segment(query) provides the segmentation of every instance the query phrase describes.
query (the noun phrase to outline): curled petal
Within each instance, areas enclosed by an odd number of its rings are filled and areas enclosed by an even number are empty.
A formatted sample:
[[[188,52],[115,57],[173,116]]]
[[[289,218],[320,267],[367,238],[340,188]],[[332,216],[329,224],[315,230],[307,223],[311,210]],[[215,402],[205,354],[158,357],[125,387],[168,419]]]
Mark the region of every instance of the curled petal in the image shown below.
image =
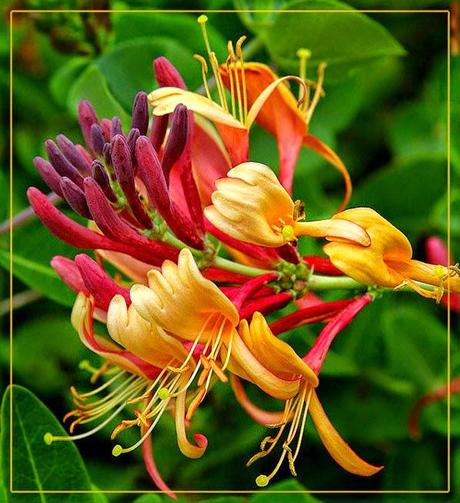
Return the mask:
[[[375,466],[366,462],[355,453],[343,439],[333,426],[322,407],[315,391],[313,389],[310,402],[310,413],[320,438],[323,444],[333,459],[343,468],[347,471],[356,475],[365,476],[372,476],[381,470],[384,466]]]
[[[299,380],[288,380],[282,379],[263,366],[258,359],[250,350],[239,335],[235,333],[233,340],[229,368],[232,372],[249,381],[255,384],[266,393],[275,398],[283,400],[291,398],[297,394],[299,389]]]
[[[194,437],[197,445],[190,443],[186,435],[185,422],[185,409],[186,391],[183,391],[177,396],[175,404],[175,420],[177,440],[179,448],[184,455],[190,458],[195,459],[200,458],[204,453],[207,447],[207,440],[205,436],[201,434],[195,434]]]
[[[329,240],[342,240],[346,242],[353,242],[365,247],[370,245],[371,241],[369,236],[365,229],[354,223],[346,220],[334,219],[329,219],[325,220],[304,222],[296,222],[294,228],[295,235],[303,235],[313,237],[324,237]]]

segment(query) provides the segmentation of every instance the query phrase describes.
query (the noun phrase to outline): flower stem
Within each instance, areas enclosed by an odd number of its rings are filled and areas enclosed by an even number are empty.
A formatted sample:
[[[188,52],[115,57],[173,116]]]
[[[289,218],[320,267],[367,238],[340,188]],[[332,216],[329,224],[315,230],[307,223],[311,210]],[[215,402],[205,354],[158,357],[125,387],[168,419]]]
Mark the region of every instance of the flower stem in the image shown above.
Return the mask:
[[[246,265],[231,261],[222,257],[216,256],[212,263],[217,267],[229,271],[239,273],[244,275],[253,277],[277,271],[266,270],[248,266]]]

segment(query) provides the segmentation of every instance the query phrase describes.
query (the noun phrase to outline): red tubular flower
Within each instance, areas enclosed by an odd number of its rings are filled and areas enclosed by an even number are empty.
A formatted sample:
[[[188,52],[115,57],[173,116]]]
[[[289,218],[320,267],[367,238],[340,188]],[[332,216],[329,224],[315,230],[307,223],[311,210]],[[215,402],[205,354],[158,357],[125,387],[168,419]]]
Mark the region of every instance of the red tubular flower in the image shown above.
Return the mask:
[[[89,295],[89,292],[83,280],[80,270],[77,265],[73,260],[66,257],[60,256],[54,256],[50,263],[53,268],[61,278],[73,291],[77,292],[82,292],[86,295]]]
[[[427,261],[432,264],[438,264],[446,266],[453,265],[454,261],[449,256],[447,247],[442,239],[434,236],[425,239],[425,252],[427,257]],[[456,312],[460,312],[460,294],[450,293],[450,309]],[[441,299],[442,304],[447,307],[448,305],[448,296],[446,293]]]
[[[303,256],[302,259],[315,273],[323,274],[333,276],[343,276],[343,272],[334,266],[328,258],[316,256]]]
[[[270,324],[270,327],[275,336],[289,330],[308,324],[324,321],[328,321],[340,313],[354,301],[351,299],[345,299],[343,300],[328,302],[322,302],[319,304],[302,308],[281,318]]]
[[[316,374],[319,374],[321,368],[330,346],[336,335],[346,327],[366,305],[374,299],[368,292],[354,300],[330,321],[328,323],[319,334],[313,346],[303,359]]]
[[[293,299],[293,294],[289,291],[282,292],[258,298],[246,303],[240,310],[240,319],[248,319],[257,311],[265,315],[275,311],[284,307]]]
[[[249,279],[246,283],[237,288],[233,289],[232,294],[226,293],[226,294],[230,299],[239,311],[240,311],[243,305],[255,292],[268,283],[276,279],[279,274],[275,272],[272,272]]]
[[[27,192],[28,199],[34,211],[46,227],[60,239],[69,244],[78,248],[110,250],[128,254],[137,259],[152,265],[159,266],[165,258],[175,259],[178,255],[178,251],[166,244],[153,241],[138,235],[137,244],[134,241],[127,244],[123,242],[118,242],[105,236],[95,232],[73,221],[52,205],[44,194],[34,187],[30,187]],[[141,241],[142,246],[139,245]]]

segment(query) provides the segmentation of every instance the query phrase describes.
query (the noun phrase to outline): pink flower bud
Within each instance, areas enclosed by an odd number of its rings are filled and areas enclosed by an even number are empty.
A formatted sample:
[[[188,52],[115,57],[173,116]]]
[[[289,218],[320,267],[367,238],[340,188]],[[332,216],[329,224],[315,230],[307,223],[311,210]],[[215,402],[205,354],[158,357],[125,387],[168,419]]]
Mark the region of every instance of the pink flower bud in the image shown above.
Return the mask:
[[[184,81],[175,66],[165,57],[162,56],[157,58],[153,62],[153,69],[156,81],[160,87],[177,87],[183,89],[187,88]]]
[[[90,102],[86,100],[82,100],[79,104],[78,111],[78,121],[80,125],[85,141],[88,147],[91,151],[94,156],[95,154],[93,147],[91,135],[91,126],[98,121],[95,111]]]
[[[111,277],[107,274],[101,266],[87,255],[80,254],[75,257],[75,262],[81,274],[84,283],[89,293],[94,297],[96,306],[106,311],[113,297],[118,294],[122,295],[129,306],[131,301],[128,289],[122,287],[115,283]]]
[[[88,295],[89,295],[89,291],[86,287],[79,269],[74,261],[66,257],[60,256],[55,256],[51,261],[51,265],[53,268],[61,278],[71,289],[77,293],[81,291]]]
[[[172,116],[172,122],[167,142],[164,151],[162,162],[162,167],[165,174],[165,178],[169,187],[169,177],[171,169],[182,154],[188,140],[188,113],[187,108],[183,105],[179,104],[176,107]]]

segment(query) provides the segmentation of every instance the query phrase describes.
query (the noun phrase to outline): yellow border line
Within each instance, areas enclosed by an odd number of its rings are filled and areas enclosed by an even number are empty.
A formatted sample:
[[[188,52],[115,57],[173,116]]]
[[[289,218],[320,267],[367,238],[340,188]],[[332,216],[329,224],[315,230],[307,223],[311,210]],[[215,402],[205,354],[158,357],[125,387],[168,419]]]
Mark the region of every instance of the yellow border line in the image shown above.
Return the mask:
[[[451,56],[450,39],[450,10],[446,9],[428,10],[394,10],[390,9],[380,10],[267,10],[242,9],[238,10],[205,10],[201,9],[177,10],[168,9],[164,10],[147,9],[125,10],[85,10],[71,9],[67,10],[53,9],[14,9],[9,12],[10,27],[10,34],[9,38],[10,46],[10,111],[9,115],[10,129],[10,232],[10,378],[10,385],[13,385],[13,311],[12,307],[13,287],[13,15],[24,13],[114,13],[231,13],[239,12],[246,13],[258,12],[267,13],[399,13],[416,13],[421,14],[447,13],[447,190],[447,244],[449,256],[451,245],[450,239],[451,211],[451,204],[450,142],[451,124],[450,119],[451,105],[450,101],[451,91],[451,84],[450,61]],[[451,319],[450,310],[450,292],[448,292],[447,327],[447,377],[448,383],[447,406],[447,489],[437,490],[317,490],[296,491],[290,490],[285,491],[273,490],[173,490],[178,494],[449,494],[451,490],[451,469],[450,465],[451,451],[451,412],[450,373],[451,369],[450,352]],[[10,451],[9,455],[10,473],[9,487],[12,494],[164,494],[164,491],[158,490],[54,490],[43,491],[13,490],[13,390],[10,394]]]

